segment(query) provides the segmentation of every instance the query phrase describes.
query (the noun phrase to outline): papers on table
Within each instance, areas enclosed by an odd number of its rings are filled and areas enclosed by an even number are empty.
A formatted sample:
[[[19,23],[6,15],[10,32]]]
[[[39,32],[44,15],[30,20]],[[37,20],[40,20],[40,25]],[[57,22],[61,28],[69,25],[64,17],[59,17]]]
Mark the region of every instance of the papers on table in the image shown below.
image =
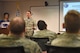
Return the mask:
[[[10,22],[3,22],[0,24],[0,28],[7,28]]]

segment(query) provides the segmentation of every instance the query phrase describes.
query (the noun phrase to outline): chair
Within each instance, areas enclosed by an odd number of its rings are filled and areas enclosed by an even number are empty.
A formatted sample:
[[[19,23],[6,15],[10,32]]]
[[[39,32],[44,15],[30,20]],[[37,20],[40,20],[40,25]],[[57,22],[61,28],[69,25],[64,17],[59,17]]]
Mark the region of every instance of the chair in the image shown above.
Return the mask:
[[[47,49],[47,53],[80,53],[80,47],[62,47],[56,46],[46,45]]]
[[[23,46],[18,46],[20,47],[0,47],[0,53],[25,53],[24,50]]]
[[[49,38],[42,38],[30,37],[30,39],[38,43],[42,50],[42,51],[46,51],[46,46],[45,45],[49,40]]]

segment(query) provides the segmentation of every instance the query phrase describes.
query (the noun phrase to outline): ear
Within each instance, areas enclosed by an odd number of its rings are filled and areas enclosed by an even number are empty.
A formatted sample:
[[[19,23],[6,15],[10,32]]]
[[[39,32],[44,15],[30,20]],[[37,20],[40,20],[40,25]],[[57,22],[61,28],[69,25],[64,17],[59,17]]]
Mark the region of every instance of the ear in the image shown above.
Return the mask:
[[[66,24],[64,22],[62,26],[64,28],[66,28]]]

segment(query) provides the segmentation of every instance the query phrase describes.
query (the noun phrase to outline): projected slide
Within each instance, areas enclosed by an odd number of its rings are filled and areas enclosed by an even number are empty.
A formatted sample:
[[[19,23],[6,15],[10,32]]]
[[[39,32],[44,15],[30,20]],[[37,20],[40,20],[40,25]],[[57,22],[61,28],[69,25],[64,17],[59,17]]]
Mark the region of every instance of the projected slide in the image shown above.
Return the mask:
[[[64,17],[69,10],[75,10],[80,12],[80,2],[73,2],[69,1],[71,2],[67,1],[69,2],[63,1],[61,1],[60,4],[60,31],[65,31],[65,30],[62,26],[62,25],[64,22]]]
[[[63,5],[63,15],[64,17],[66,13],[70,10],[76,10],[80,12],[80,2],[64,2]]]

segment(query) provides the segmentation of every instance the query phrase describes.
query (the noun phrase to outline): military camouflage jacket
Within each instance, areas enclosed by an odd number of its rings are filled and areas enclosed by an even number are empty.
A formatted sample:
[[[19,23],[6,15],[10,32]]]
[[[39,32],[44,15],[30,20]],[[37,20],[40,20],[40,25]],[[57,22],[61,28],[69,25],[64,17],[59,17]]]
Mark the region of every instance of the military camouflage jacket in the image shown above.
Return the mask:
[[[33,41],[26,38],[18,37],[12,36],[8,36],[10,37],[4,37],[2,38],[1,36],[0,41],[0,46],[3,47],[1,46],[6,47],[19,46],[23,46],[25,50],[25,53],[41,53],[42,52],[40,48],[37,43]]]
[[[60,35],[59,36],[59,37],[53,40],[51,44],[52,45],[57,46],[70,47],[80,47],[80,39],[76,38],[80,35],[78,34],[74,34],[66,33],[66,32]]]

